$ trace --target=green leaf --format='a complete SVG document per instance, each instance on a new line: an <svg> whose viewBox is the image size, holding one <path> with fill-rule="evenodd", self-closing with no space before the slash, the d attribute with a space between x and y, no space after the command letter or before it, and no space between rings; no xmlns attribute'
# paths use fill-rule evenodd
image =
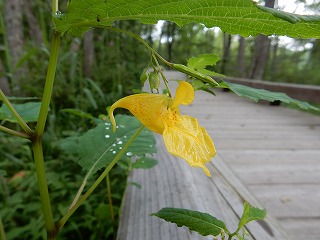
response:
<svg viewBox="0 0 320 240"><path fill-rule="evenodd" d="M266 10L250 0L196 0L198 1L190 0L181 1L175 0L106 0L71 0L69 4L67 12L64 14L58 13L54 15L55 30L64 34L67 32L74 35L81 35L86 31L94 27L110 27L112 23L118 20L137 20L149 24L154 24L159 20L165 20L174 22L180 26L190 23L202 23L210 28L215 26L220 27L222 31L232 34L241 34L242 36L257 35L261 33L267 35L286 35L290 37L312 38L316 38L320 37L320 16L301 16L293 14L287 14L283 12L275 10L271 12Z"/></svg>
<svg viewBox="0 0 320 240"><path fill-rule="evenodd" d="M266 210L262 210L258 208L252 207L246 202L244 204L244 211L242 216L238 225L238 230L239 230L248 223L255 220L261 220L265 218L266 214Z"/></svg>
<svg viewBox="0 0 320 240"><path fill-rule="evenodd" d="M203 74L213 76L222 76L224 75L220 74L206 68L216 65L216 63L221 59L215 54L202 54L197 57L193 57L189 59L188 58L188 62L187 66Z"/></svg>
<svg viewBox="0 0 320 240"><path fill-rule="evenodd" d="M12 104L15 109L20 115L25 122L35 122L37 121L40 110L41 102L26 102L28 103L16 104ZM3 104L0 108L0 120L3 120L15 123L17 123L17 121L11 114L8 108Z"/></svg>
<svg viewBox="0 0 320 240"><path fill-rule="evenodd" d="M210 84L214 86L218 86L218 83L209 76L208 76L197 71L191 68L181 64L172 64L172 68L176 70L186 74L191 77L202 81Z"/></svg>
<svg viewBox="0 0 320 240"><path fill-rule="evenodd" d="M132 164L133 169L134 168L149 169L153 167L158 164L158 160L157 159L145 157L142 157L138 159Z"/></svg>
<svg viewBox="0 0 320 240"><path fill-rule="evenodd" d="M228 233L225 223L210 215L206 213L184 209L176 208L164 208L156 213L151 214L152 216L156 216L165 220L176 224L180 227L185 226L191 230L197 232L203 236L211 235L216 236L224 232Z"/></svg>
<svg viewBox="0 0 320 240"><path fill-rule="evenodd" d="M140 76L140 82L142 86L143 86L145 82L148 78L147 71L148 69L147 68L145 69L144 70Z"/></svg>
<svg viewBox="0 0 320 240"><path fill-rule="evenodd" d="M212 87L210 84L206 83L203 82L197 79L195 79L190 82L193 87L195 91L200 90L206 91L207 92L213 95L215 95L215 94L212 90L211 91Z"/></svg>
<svg viewBox="0 0 320 240"><path fill-rule="evenodd" d="M110 121L100 124L96 127L88 131L79 137L70 137L61 142L60 147L70 154L74 154L78 156L77 160L81 167L90 175L109 164L133 135L141 126L140 122L134 117L123 115L116 115L117 131L113 133ZM144 129L131 144L126 151L126 155L130 157L132 156L143 155L149 153L151 154L156 152L155 143L155 139L153 133L146 129Z"/></svg>
<svg viewBox="0 0 320 240"><path fill-rule="evenodd" d="M242 85L233 83L230 83L223 81L219 83L219 87L223 88L227 88L239 96L248 98L256 102L260 100L265 100L270 102L279 101L284 102L282 103L292 104L296 105L302 109L307 110L315 110L319 111L320 109L306 102L301 101L294 99L290 97L284 93L278 92L273 92L266 90L262 89L258 89Z"/></svg>

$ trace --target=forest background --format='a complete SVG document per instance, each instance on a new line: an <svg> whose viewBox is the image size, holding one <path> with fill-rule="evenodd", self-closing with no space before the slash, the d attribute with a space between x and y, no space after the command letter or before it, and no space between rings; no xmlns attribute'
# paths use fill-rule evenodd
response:
<svg viewBox="0 0 320 240"><path fill-rule="evenodd" d="M132 89L140 89L140 76L149 61L149 55L146 49L134 39L124 34L103 29L96 29L86 33L83 38L64 37L60 53L53 96L44 141L44 151L50 191L53 192L51 201L56 204L55 211L63 213L83 176L81 169L73 160L73 156L63 154L61 146L65 137L76 136L95 125L94 118L106 113L105 109L119 98L132 93ZM320 39L293 39L285 42L277 36L266 37L262 35L246 38L221 32L216 29L208 29L199 24L190 24L180 28L171 22L163 22L157 25L143 25L135 21L123 21L114 23L116 27L130 31L142 37L166 59L171 62L186 64L188 58L204 53L214 53L219 55L221 59L215 67L214 71L230 76L273 81L319 85ZM7 96L29 97L24 100L41 99L50 48L49 41L52 27L49 1L0 0L0 87ZM0 132L0 215L8 232L8 240L24 235L26 239L37 239L44 235L42 216L38 199L35 173L32 163L32 152L25 140L14 138ZM116 227L117 211L121 203L122 194L126 184L126 177L131 169L125 161L118 165L113 173L111 186L114 212L115 216L110 218L110 202L101 203L100 199L106 199L108 195L103 187L94 193L97 197L91 197L77 213L63 231L66 239L96 239L112 236ZM320 0L306 1L295 1L312 13L320 12ZM277 1L269 0L261 3L269 7L277 7ZM59 7L63 10L67 8L66 1ZM109 224L107 232L104 224Z"/></svg>

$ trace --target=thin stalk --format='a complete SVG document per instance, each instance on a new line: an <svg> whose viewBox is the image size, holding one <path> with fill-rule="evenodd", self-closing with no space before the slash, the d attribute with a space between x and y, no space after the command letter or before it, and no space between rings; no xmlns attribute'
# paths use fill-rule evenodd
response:
<svg viewBox="0 0 320 240"><path fill-rule="evenodd" d="M106 179L107 191L107 197L108 199L109 207L111 218L113 228L114 238L116 234L116 225L114 213L113 209L113 205L111 193L111 185L109 175L108 173L105 178Z"/></svg>
<svg viewBox="0 0 320 240"><path fill-rule="evenodd" d="M135 34L125 30L117 28L111 27L105 27L108 29L113 31L120 32L124 33L134 38L144 45L148 50L154 54L162 61L171 68L173 68L173 63L171 63L166 60L157 52L150 46L149 45L146 41L139 36Z"/></svg>
<svg viewBox="0 0 320 240"><path fill-rule="evenodd" d="M134 38L144 45L151 53L152 56L155 62L160 69L160 65L156 57L157 57L163 62L171 68L173 68L173 66L174 64L169 62L166 60L156 51L143 39L139 36L135 34L125 30L111 27L107 27L107 29L118 32L121 32L126 34ZM160 72L164 81L164 83L169 94L169 97L172 97L167 81L161 70Z"/></svg>
<svg viewBox="0 0 320 240"><path fill-rule="evenodd" d="M22 118L19 113L15 110L11 103L5 95L1 89L0 90L0 100L2 100L7 107L11 113L16 119L25 132L30 136L34 133L33 132L29 126L27 124Z"/></svg>
<svg viewBox="0 0 320 240"><path fill-rule="evenodd" d="M41 139L36 139L35 141L34 139L32 146L34 157L36 171L39 190L41 203L44 216L45 224L48 235L48 239L54 239L55 234L54 231L54 223L51 206L49 195L47 182L46 177L43 154L42 143Z"/></svg>
<svg viewBox="0 0 320 240"><path fill-rule="evenodd" d="M0 217L0 239L2 240L6 240L7 239L6 236L2 220L1 215Z"/></svg>
<svg viewBox="0 0 320 240"><path fill-rule="evenodd" d="M49 109L50 101L51 100L54 81L57 63L59 49L60 41L60 34L55 32L54 31L53 35L50 53L50 56L46 78L43 97L39 115L35 133L40 136L43 134L45 125L47 118Z"/></svg>
<svg viewBox="0 0 320 240"><path fill-rule="evenodd" d="M127 149L134 140L140 133L143 130L144 126L142 125L135 133L131 138L124 146L122 150L118 153L112 161L105 169L103 172L99 177L91 186L88 190L77 202L66 214L64 217L62 217L58 224L58 229L61 229L72 215L79 207L91 194L96 188L104 179L113 167L118 161L121 157L126 151Z"/></svg>
<svg viewBox="0 0 320 240"><path fill-rule="evenodd" d="M2 131L12 135L17 136L23 138L29 139L31 137L28 134L21 132L16 131L0 125L0 131Z"/></svg>
<svg viewBox="0 0 320 240"><path fill-rule="evenodd" d="M55 229L51 206L48 188L45 169L44 164L44 160L42 146L42 137L44 130L45 124L47 119L54 81L57 63L59 47L60 43L60 34L55 32L54 31L51 45L50 54L44 90L42 102L38 119L36 129L34 135L32 139L32 145L34 156L35 165L40 196L45 222L46 229L48 234L48 239L55 239L56 234Z"/></svg>

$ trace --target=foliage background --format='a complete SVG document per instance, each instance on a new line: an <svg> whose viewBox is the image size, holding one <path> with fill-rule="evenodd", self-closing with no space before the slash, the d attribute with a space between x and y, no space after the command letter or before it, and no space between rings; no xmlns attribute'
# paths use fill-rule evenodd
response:
<svg viewBox="0 0 320 240"><path fill-rule="evenodd" d="M44 140L44 151L49 184L56 220L64 213L84 175L79 166L75 163L72 155L63 155L58 143L66 137L77 136L95 126L95 122L85 117L85 113L97 117L101 114L106 114L105 108L118 99L131 93L132 89L140 87L139 76L150 60L145 48L135 40L123 34L101 29L96 29L82 38L66 36L63 41L59 59L57 77ZM49 1L37 1L20 1L20 8L14 12L6 11L5 2L0 0L0 65L1 89L5 89L3 83L8 83L9 95L30 96L41 99L49 53L49 41L52 28ZM181 28L170 22L164 22L158 32L154 25L143 25L135 21L114 22L114 26L130 31L141 36L163 56L170 61L186 64L187 58L204 53L217 53L222 59L214 70L231 76L248 77L256 38L251 37L243 39L238 36L231 36L214 29L208 29L200 24L188 24ZM0 214L8 231L8 239L40 239L44 236L43 223L32 159L32 152L27 142L0 133L0 169L6 169L0 172ZM278 37L271 37L271 46L262 79L273 81L313 84L320 84L318 68L320 61L320 41L315 39L293 40L293 45L289 47L280 43ZM80 209L63 230L61 239L98 239L112 237L113 227L109 217L109 212L105 189L102 185ZM116 214L120 205L128 171L128 164L124 162L111 172L113 201ZM11 29L22 36L21 41L15 44L17 55L12 54L11 42L7 38ZM19 24L13 28L8 18L21 19ZM239 57L240 41L244 42L244 56ZM64 109L75 109L79 112L73 111L69 112ZM11 127L12 123L1 122ZM244 65L239 65L241 58Z"/></svg>

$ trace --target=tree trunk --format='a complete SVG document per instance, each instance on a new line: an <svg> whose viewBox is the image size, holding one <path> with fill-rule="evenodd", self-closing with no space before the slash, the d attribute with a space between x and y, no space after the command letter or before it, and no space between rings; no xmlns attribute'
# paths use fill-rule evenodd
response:
<svg viewBox="0 0 320 240"><path fill-rule="evenodd" d="M26 16L28 23L30 37L35 40L37 46L41 46L43 42L43 38L41 29L39 23L39 21L37 20L33 11L32 5L32 1L23 1L23 6L24 12Z"/></svg>
<svg viewBox="0 0 320 240"><path fill-rule="evenodd" d="M8 41L11 60L10 63L10 69L12 74L12 81L11 81L13 88L13 94L17 95L21 95L21 87L22 77L25 76L23 69L15 69L18 62L23 53L23 47L24 43L23 30L22 19L21 4L20 0L4 0L4 12L6 28L7 37Z"/></svg>
<svg viewBox="0 0 320 240"><path fill-rule="evenodd" d="M230 52L231 42L232 38L230 34L226 33L223 33L223 55L221 65L220 72L221 74L225 74L227 69L226 68L227 65L230 60Z"/></svg>
<svg viewBox="0 0 320 240"><path fill-rule="evenodd" d="M1 58L0 60L0 88L6 96L11 96L11 91L8 79L5 74L2 73L5 73L5 70L3 65L1 61Z"/></svg>
<svg viewBox="0 0 320 240"><path fill-rule="evenodd" d="M244 77L245 75L245 38L240 36L239 39L238 53L237 58L237 73L238 77Z"/></svg>
<svg viewBox="0 0 320 240"><path fill-rule="evenodd" d="M272 57L270 67L270 77L272 81L276 76L277 72L277 61L278 63L277 55L279 43L279 39L277 36L275 39L275 42L273 46L272 47Z"/></svg>
<svg viewBox="0 0 320 240"><path fill-rule="evenodd" d="M268 59L268 55L270 47L270 39L266 36L259 34L255 41L253 56L251 64L251 66L249 74L249 78L254 79L262 79L264 73L264 69L267 61ZM265 2L265 6L270 8L274 8L275 0L266 0Z"/></svg>
<svg viewBox="0 0 320 240"><path fill-rule="evenodd" d="M173 47L175 35L176 28L176 24L172 22L167 22L167 45L168 61L170 62L172 61L172 57Z"/></svg>
<svg viewBox="0 0 320 240"><path fill-rule="evenodd" d="M94 63L95 56L93 40L94 36L94 31L91 30L91 31L86 32L84 36L84 74L86 77L90 77L92 72L92 68Z"/></svg>

